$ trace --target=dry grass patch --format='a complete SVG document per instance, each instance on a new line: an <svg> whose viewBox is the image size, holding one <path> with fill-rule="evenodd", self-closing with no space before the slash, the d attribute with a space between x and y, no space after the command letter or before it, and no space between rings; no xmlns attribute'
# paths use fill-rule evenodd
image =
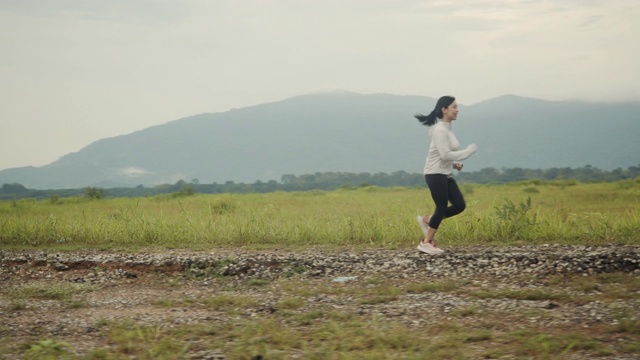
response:
<svg viewBox="0 0 640 360"><path fill-rule="evenodd" d="M219 295L202 299L201 302L208 308L221 311L237 310L244 309L250 307L255 307L259 305L259 302L255 299L251 297L245 296Z"/></svg>
<svg viewBox="0 0 640 360"><path fill-rule="evenodd" d="M522 289L520 290L482 290L469 292L469 295L481 299L506 299L521 300L542 301L546 300L561 301L573 301L573 296L569 294L560 292L553 293L547 289Z"/></svg>
<svg viewBox="0 0 640 360"><path fill-rule="evenodd" d="M95 286L86 284L56 283L25 283L27 284L15 285L5 290L3 296L14 301L39 300L48 300L71 301L75 295L89 292L98 289Z"/></svg>
<svg viewBox="0 0 640 360"><path fill-rule="evenodd" d="M470 283L469 281L457 280L444 280L440 281L437 281L413 283L409 284L406 288L406 291L410 293L415 293L417 294L433 292L453 292Z"/></svg>

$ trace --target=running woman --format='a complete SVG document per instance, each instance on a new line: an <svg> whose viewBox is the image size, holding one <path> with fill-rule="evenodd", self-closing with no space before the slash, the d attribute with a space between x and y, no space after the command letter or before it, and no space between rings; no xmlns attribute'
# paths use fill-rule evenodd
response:
<svg viewBox="0 0 640 360"><path fill-rule="evenodd" d="M414 116L423 124L430 127L429 132L431 140L424 168L425 179L436 207L434 213L430 216L418 216L417 220L425 236L416 248L420 251L429 254L438 254L445 252L435 244L435 235L442 220L456 215L464 211L466 206L464 198L452 176L453 169L461 171L464 165L458 161L466 159L476 152L477 148L476 144L471 144L461 151L460 145L451 128L452 122L457 119L458 111L458 106L454 97L448 96L442 96L437 102L433 111L428 115L419 114Z"/></svg>

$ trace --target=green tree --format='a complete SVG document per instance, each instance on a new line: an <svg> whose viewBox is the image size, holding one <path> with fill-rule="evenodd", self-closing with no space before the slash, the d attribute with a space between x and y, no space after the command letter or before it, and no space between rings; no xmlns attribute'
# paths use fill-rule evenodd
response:
<svg viewBox="0 0 640 360"><path fill-rule="evenodd" d="M102 188L94 187L86 187L84 191L85 196L86 196L91 199L100 199L104 198L106 194L106 190Z"/></svg>
<svg viewBox="0 0 640 360"><path fill-rule="evenodd" d="M2 187L2 192L6 193L10 193L17 194L24 193L28 191L28 189L24 186L18 183L6 184L5 182Z"/></svg>

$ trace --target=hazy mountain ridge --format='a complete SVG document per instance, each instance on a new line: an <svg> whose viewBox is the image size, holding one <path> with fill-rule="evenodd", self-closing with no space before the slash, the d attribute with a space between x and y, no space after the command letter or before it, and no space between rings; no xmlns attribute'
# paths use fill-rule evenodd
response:
<svg viewBox="0 0 640 360"><path fill-rule="evenodd" d="M19 183L31 188L78 188L86 186L100 186L105 187L147 185L197 179L202 183L246 182L279 180L283 174L301 174L336 171L378 173L402 170L413 173L421 171L429 141L428 128L421 125L412 117L416 113L428 113L435 103L435 99L420 96L403 96L384 94L365 95L347 92L306 95L269 103L218 113L194 115L124 135L99 140L46 166L15 168L0 171L0 183ZM472 171L487 167L508 167L537 168L593 166L606 170L640 164L640 146L636 138L640 131L640 103L611 104L570 101L548 101L508 95L467 106L461 105L459 119L452 125L463 147L472 141L478 144L479 152L465 162L465 169Z"/></svg>

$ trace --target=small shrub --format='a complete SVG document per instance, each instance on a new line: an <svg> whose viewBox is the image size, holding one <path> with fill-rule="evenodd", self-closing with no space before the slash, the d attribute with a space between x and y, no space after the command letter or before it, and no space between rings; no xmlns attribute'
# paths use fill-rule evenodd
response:
<svg viewBox="0 0 640 360"><path fill-rule="evenodd" d="M497 227L498 233L501 238L509 239L523 237L527 232L530 227L536 224L537 217L536 214L529 216L529 211L531 210L532 202L530 197L527 197L526 202L522 202L517 206L509 199L505 197L505 203L498 207L495 207L496 215L499 220Z"/></svg>
<svg viewBox="0 0 640 360"><path fill-rule="evenodd" d="M104 198L106 194L106 190L102 188L94 187L88 187L84 189L84 195L90 199L98 200Z"/></svg>
<svg viewBox="0 0 640 360"><path fill-rule="evenodd" d="M262 279L250 279L248 283L249 286L258 287L260 287L265 286L269 284L269 281Z"/></svg>
<svg viewBox="0 0 640 360"><path fill-rule="evenodd" d="M27 306L26 302L22 301L16 301L18 302L13 302L7 306L7 310L12 312L15 311L19 311L23 310L27 308Z"/></svg>
<svg viewBox="0 0 640 360"><path fill-rule="evenodd" d="M640 319L636 317L630 316L627 314L621 314L618 318L618 323L616 329L617 332L631 334L640 334Z"/></svg>
<svg viewBox="0 0 640 360"><path fill-rule="evenodd" d="M441 292L449 292L457 289L464 284L459 281L444 281L440 282L431 282L415 283L408 286L407 291L411 293L416 293Z"/></svg>
<svg viewBox="0 0 640 360"><path fill-rule="evenodd" d="M493 336L490 330L476 330L472 332L464 335L464 342L469 343L479 342L484 341L490 340L494 337Z"/></svg>
<svg viewBox="0 0 640 360"><path fill-rule="evenodd" d="M40 284L36 283L25 284L14 286L8 289L6 295L8 298L20 301L31 299L50 300L57 300L69 302L73 308L73 303L72 299L74 295L84 292L91 291L96 288L92 285L78 284L48 284L44 283Z"/></svg>
<svg viewBox="0 0 640 360"><path fill-rule="evenodd" d="M308 270L304 267L299 265L295 265L288 269L284 272L284 276L289 278L297 275L305 273Z"/></svg>
<svg viewBox="0 0 640 360"><path fill-rule="evenodd" d="M473 194L475 189L473 185L471 184L465 183L467 184L462 184L462 191L464 195L469 195Z"/></svg>
<svg viewBox="0 0 640 360"><path fill-rule="evenodd" d="M451 314L458 317L466 317L470 316L475 315L479 312L478 311L477 307L473 306L469 307L457 308L451 311Z"/></svg>
<svg viewBox="0 0 640 360"><path fill-rule="evenodd" d="M276 306L276 308L280 309L293 310L301 308L304 304L304 300L300 298L288 298L279 302Z"/></svg>
<svg viewBox="0 0 640 360"><path fill-rule="evenodd" d="M64 302L65 306L70 309L76 309L83 308L87 307L87 304L85 302L77 300L75 300L71 299L73 300L68 300Z"/></svg>
<svg viewBox="0 0 640 360"><path fill-rule="evenodd" d="M42 340L35 344L31 345L29 349L24 353L23 358L24 360L31 359L35 360L38 359L49 359L53 360L64 359L72 359L70 351L71 346L67 343L62 341L50 340Z"/></svg>
<svg viewBox="0 0 640 360"><path fill-rule="evenodd" d="M229 213L233 212L236 208L238 206L234 203L230 201L226 200L220 200L212 204L210 204L210 212L213 214L223 215Z"/></svg>

